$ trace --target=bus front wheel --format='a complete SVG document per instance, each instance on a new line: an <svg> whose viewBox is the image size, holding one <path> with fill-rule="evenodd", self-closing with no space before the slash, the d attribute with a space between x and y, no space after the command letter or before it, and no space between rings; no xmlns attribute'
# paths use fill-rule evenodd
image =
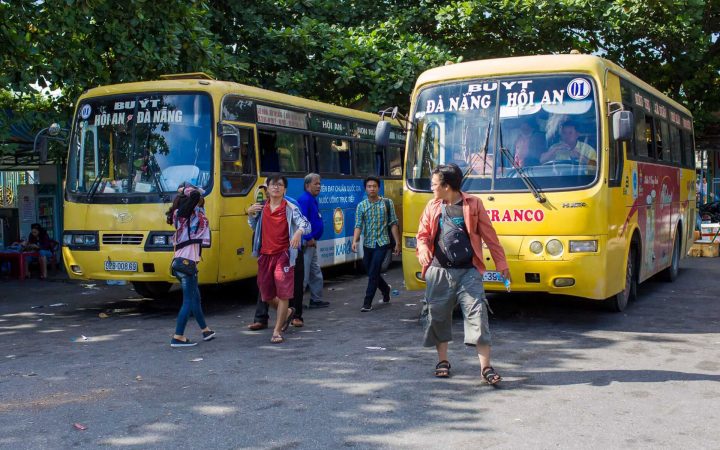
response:
<svg viewBox="0 0 720 450"><path fill-rule="evenodd" d="M162 297L168 293L171 287L171 284L166 282L132 282L134 288L137 293L144 297L156 299Z"/></svg>
<svg viewBox="0 0 720 450"><path fill-rule="evenodd" d="M637 295L637 280L635 262L636 264L636 247L633 246L629 251L625 275L625 285L623 290L606 300L606 304L609 309L614 312L621 312L625 310L629 302L635 299Z"/></svg>

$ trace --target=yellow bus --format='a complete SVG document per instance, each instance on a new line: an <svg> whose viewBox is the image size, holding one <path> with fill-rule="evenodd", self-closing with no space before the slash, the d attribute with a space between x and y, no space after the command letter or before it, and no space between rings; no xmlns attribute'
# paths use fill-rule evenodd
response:
<svg viewBox="0 0 720 450"><path fill-rule="evenodd" d="M174 280L168 268L173 254L170 239L173 230L165 223L165 213L179 184L188 181L205 189L206 209L211 228L211 245L203 251L199 280L201 284L223 283L255 276L257 267L252 255L251 230L247 223L246 208L255 201L256 189L270 173L282 173L288 177L288 195L297 198L304 190L303 176L312 171L321 174L323 185L319 200L325 228L319 244L320 265L326 266L352 261L359 257L351 251L355 208L364 195L362 179L368 175L380 176L383 192L400 206L402 190L402 147L406 139L400 127L394 125L391 143L381 148L374 144L376 115L239 84L214 80L205 74L166 75L159 80L98 87L85 92L77 102L70 141L64 207L63 259L72 279L130 280L140 295L161 296Z"/></svg>
<svg viewBox="0 0 720 450"><path fill-rule="evenodd" d="M412 97L404 182L403 270L407 288L424 288L415 251L417 225L422 211L431 196L430 181L432 169L438 164L457 163L464 171L463 190L482 199L508 257L512 278L512 291L543 292L603 300L614 310L623 310L636 295L637 284L660 272L673 281L692 237L696 214L693 125L691 112L614 63L595 56L570 54L493 59L450 65L425 71L418 79ZM487 291L505 291L501 278L486 253L488 272L484 275Z"/></svg>

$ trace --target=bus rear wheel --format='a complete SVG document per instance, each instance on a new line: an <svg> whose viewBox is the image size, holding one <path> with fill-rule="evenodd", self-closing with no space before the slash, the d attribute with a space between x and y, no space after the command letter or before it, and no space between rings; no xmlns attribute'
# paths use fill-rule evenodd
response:
<svg viewBox="0 0 720 450"><path fill-rule="evenodd" d="M674 282L677 278L679 271L680 254L681 250L680 233L677 229L676 234L674 241L671 259L671 263L669 267L663 270L662 277L665 281L670 282Z"/></svg>
<svg viewBox="0 0 720 450"><path fill-rule="evenodd" d="M617 312L621 312L625 310L631 300L635 300L637 293L637 280L635 263L636 261L636 249L633 245L629 251L625 276L625 285L623 290L606 300L606 305L610 311Z"/></svg>
<svg viewBox="0 0 720 450"><path fill-rule="evenodd" d="M171 287L171 283L163 282L132 282L134 288L137 293L144 297L149 298L157 299L162 297L168 293Z"/></svg>

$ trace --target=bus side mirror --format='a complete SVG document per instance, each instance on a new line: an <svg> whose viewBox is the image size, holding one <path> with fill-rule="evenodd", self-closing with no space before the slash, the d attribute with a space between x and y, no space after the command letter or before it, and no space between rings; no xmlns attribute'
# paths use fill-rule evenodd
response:
<svg viewBox="0 0 720 450"><path fill-rule="evenodd" d="M634 129L634 120L632 111L621 110L613 113L613 139L618 142L627 142L632 140Z"/></svg>
<svg viewBox="0 0 720 450"><path fill-rule="evenodd" d="M375 134L375 142L377 146L385 147L389 144L391 128L391 123L383 120L382 120L377 123Z"/></svg>

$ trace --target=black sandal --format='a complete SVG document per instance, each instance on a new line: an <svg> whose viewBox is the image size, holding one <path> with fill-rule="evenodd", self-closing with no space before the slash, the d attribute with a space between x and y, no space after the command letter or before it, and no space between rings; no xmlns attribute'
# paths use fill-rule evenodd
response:
<svg viewBox="0 0 720 450"><path fill-rule="evenodd" d="M294 314L295 312L295 308L293 307L289 307L288 310L288 315L281 329L282 332L286 332L289 327L293 319Z"/></svg>
<svg viewBox="0 0 720 450"><path fill-rule="evenodd" d="M481 371L482 376L487 383L491 385L494 385L501 381L502 381L502 377L498 374L492 366L487 366Z"/></svg>
<svg viewBox="0 0 720 450"><path fill-rule="evenodd" d="M445 378L449 377L451 365L450 364L447 360L442 360L436 365L435 370L435 376L441 378Z"/></svg>

